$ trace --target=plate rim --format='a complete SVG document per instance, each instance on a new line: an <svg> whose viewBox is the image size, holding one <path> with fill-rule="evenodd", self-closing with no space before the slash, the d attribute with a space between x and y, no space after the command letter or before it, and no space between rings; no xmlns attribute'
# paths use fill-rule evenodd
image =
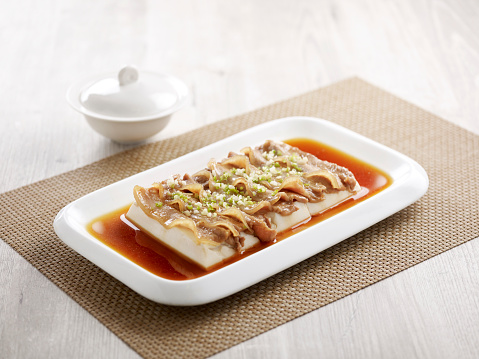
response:
<svg viewBox="0 0 479 359"><path fill-rule="evenodd" d="M59 211L53 223L55 231L62 241L78 253L141 295L158 303L181 306L198 305L215 301L235 293L257 283L322 251L373 225L413 203L426 193L429 183L427 173L417 162L401 153L333 122L313 117L303 116L291 116L270 121L247 129L172 160L133 175L94 191L70 203ZM334 216L271 246L205 276L185 281L176 281L163 278L151 273L104 244L94 237L79 229L77 223L71 222L75 214L75 206L113 188L129 182L136 178L147 177L167 166L184 161L216 149L221 149L224 145L253 133L260 133L269 128L280 128L298 121L326 128L342 136L351 137L366 145L371 146L396 159L407 168L403 174L396 175L390 186L377 194ZM286 253L283 248L291 247L291 239L306 237L320 228L327 232L331 230L337 218L343 218L346 214L355 213L364 208L371 207L372 203L397 197L396 193L401 194L400 200L393 206L373 215L371 220L365 226L353 218L353 229L342 230L340 235L332 236L325 246L318 246L311 254L298 256L282 265L267 268L259 273L251 268L265 257ZM233 286L227 284L226 278L238 271L253 277L242 281L237 285ZM349 153L339 146L332 146L362 160L361 156ZM223 284L227 287L216 291L214 281L217 281L216 288ZM135 268L134 273L135 280L131 280L132 274L128 269ZM116 206L103 214L121 208ZM301 244L310 242L302 239ZM377 165L373 165L392 175ZM109 262L105 264L105 254ZM228 148L235 151L240 148Z"/></svg>

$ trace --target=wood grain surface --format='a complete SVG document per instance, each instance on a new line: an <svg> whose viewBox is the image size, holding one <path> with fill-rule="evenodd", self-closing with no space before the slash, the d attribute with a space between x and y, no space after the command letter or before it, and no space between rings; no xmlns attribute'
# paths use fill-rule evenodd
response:
<svg viewBox="0 0 479 359"><path fill-rule="evenodd" d="M74 80L93 73L113 71L125 64L136 64L139 68L173 73L185 81L192 91L191 104L175 115L166 129L149 141L159 140L353 76L357 76L479 135L479 2L475 0L362 1L153 1L59 1L7 0L0 2L0 191L4 192L84 165L132 147L114 143L93 132L79 114L70 109L65 100L66 89ZM213 358L479 358L479 240L476 239L309 314L218 354ZM4 243L0 240L0 358L139 358L134 352Z"/></svg>

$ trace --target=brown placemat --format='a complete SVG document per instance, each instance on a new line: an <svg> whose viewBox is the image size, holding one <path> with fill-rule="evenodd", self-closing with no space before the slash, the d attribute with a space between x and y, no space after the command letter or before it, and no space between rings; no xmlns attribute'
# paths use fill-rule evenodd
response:
<svg viewBox="0 0 479 359"><path fill-rule="evenodd" d="M178 137L143 146L105 159L73 171L33 184L0 195L0 237L107 327L145 358L176 357L202 358L223 350L345 296L460 244L479 236L479 208L476 195L479 191L479 137L358 79L351 79L242 115L207 126ZM195 307L176 307L160 305L143 298L71 250L53 233L52 222L57 212L68 203L96 189L184 154L259 123L292 115L316 116L335 122L406 154L420 163L430 176L430 190L421 200L370 228L303 262L237 294L211 304Z"/></svg>

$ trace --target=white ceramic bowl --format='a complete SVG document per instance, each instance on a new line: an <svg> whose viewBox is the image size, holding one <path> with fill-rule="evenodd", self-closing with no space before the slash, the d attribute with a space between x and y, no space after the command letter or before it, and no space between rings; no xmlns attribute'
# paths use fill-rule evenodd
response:
<svg viewBox="0 0 479 359"><path fill-rule="evenodd" d="M100 134L117 142L124 143L133 143L142 141L157 134L166 127L172 115L186 104L189 92L187 87L182 81L175 77L167 74L147 72L138 73L135 67L127 66L118 73L110 73L92 76L75 83L68 89L66 97L68 102L74 109L83 114L91 127Z"/></svg>

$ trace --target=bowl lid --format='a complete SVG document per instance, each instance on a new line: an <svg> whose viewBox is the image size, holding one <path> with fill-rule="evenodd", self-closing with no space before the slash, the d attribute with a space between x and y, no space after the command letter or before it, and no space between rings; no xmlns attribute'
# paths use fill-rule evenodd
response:
<svg viewBox="0 0 479 359"><path fill-rule="evenodd" d="M188 91L185 84L175 77L165 74L146 72L140 72L134 66L126 66L120 70L118 74L109 74L96 77L72 86L67 96L72 106L83 113L103 118L120 119L129 119L136 118L140 119L153 118L166 115L175 111L184 104L187 97Z"/></svg>

